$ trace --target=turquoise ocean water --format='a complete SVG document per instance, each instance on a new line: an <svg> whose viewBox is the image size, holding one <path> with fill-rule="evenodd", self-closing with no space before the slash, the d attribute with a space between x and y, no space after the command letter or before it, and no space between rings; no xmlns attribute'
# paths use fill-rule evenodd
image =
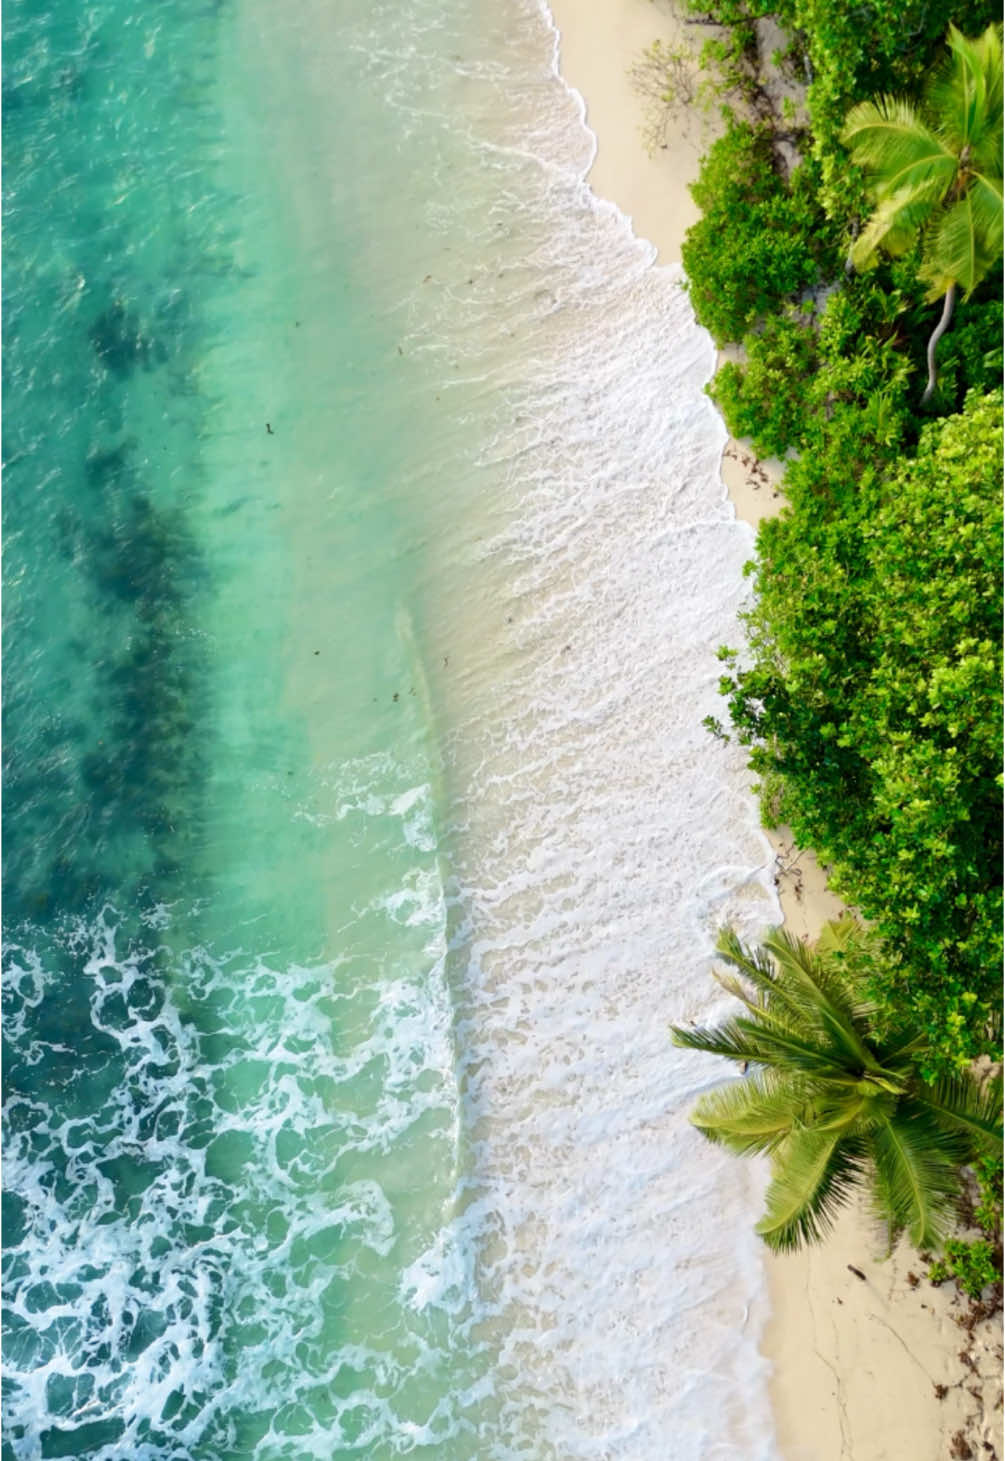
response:
<svg viewBox="0 0 1005 1461"><path fill-rule="evenodd" d="M763 1277L747 1226L758 1183L697 1146L684 1109L706 1074L668 1048L665 1024L709 1009L707 967L717 922L763 927L776 909L741 765L700 730L716 701L714 647L729 636L750 536L733 522L716 471L724 434L701 390L712 358L675 276L583 182L594 142L558 72L550 17L529 0L268 3L264 0L20 1L5 10L5 1193L4 1461L384 1457L766 1457L773 1454L759 1353Z"/></svg>

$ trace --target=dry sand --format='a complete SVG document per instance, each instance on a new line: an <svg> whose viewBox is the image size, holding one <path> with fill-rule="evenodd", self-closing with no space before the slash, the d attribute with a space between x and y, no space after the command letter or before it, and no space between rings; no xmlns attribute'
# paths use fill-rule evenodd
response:
<svg viewBox="0 0 1005 1461"><path fill-rule="evenodd" d="M988 1320L970 1335L959 1323L966 1311L947 1284L937 1290L923 1278L924 1267L906 1243L887 1257L882 1237L861 1207L846 1212L825 1246L786 1258L766 1257L772 1312L761 1346L773 1365L772 1398L781 1455L788 1461L941 1461L954 1456L1001 1457L1001 1323ZM656 244L661 263L679 263L683 234L699 215L687 188L716 129L706 116L694 111L675 116L663 147L648 155L643 142L646 107L633 85L630 72L645 48L658 38L668 45L700 44L704 31L684 27L662 0L550 0L561 35L560 65L565 79L582 94L599 145L590 185L632 217L635 231ZM778 884L786 925L801 937L812 936L841 909L812 853L796 851L785 828L769 835L778 857ZM753 524L781 509L779 462L758 463L747 443L728 442L722 461L723 478L738 516ZM961 1450L956 1435L961 1433L971 1450Z"/></svg>

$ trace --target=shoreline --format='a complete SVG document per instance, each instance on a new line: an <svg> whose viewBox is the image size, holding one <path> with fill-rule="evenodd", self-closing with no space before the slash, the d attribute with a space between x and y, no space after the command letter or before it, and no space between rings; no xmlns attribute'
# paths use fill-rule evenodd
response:
<svg viewBox="0 0 1005 1461"><path fill-rule="evenodd" d="M978 1340L966 1369L957 1354L968 1342L958 1323L966 1312L954 1289L927 1284L916 1253L903 1241L890 1256L863 1206L848 1208L825 1245L781 1258L764 1252L770 1311L758 1347L772 1368L770 1395L779 1454L786 1461L943 1461L958 1432L993 1448L995 1431L988 1396L1001 1381L994 1345ZM664 3L654 6L651 0L606 0L578 9L573 0L548 0L557 33L560 76L583 98L586 123L597 139L588 185L630 217L634 231L656 246L659 263L679 266L683 235L700 214L688 191L717 126L694 108L673 115L664 147L648 155L641 137L646 105L633 88L629 69L653 40L679 45L686 32ZM786 828L763 832L776 856L776 883L786 929L809 939L843 909L812 852L796 850ZM780 462L759 462L747 443L727 439L719 470L736 517L753 527L782 509Z"/></svg>

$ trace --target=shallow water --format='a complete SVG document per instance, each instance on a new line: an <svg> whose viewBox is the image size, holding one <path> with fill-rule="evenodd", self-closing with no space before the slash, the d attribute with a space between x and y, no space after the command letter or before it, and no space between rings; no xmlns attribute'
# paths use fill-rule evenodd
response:
<svg viewBox="0 0 1005 1461"><path fill-rule="evenodd" d="M13 1457L665 1457L759 1457L773 1454L758 1341L763 1278L748 1224L760 1180L702 1147L686 1125L686 1103L711 1073L669 1047L665 1025L709 1011L708 953L723 918L753 933L777 914L741 757L712 743L699 722L717 707L715 646L731 637L751 535L733 520L717 472L724 431L701 390L713 360L676 277L582 181L594 147L577 97L556 77L554 29L531 3L303 4L294 16L258 1L145 7L105 0L92 9L12 7L7 18L7 1000L6 1455Z"/></svg>

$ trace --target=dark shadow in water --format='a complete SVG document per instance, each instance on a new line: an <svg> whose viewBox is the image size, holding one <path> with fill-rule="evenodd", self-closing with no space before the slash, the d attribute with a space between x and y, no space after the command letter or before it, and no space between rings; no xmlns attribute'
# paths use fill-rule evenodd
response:
<svg viewBox="0 0 1005 1461"><path fill-rule="evenodd" d="M113 898L121 908L166 899L198 817L202 774L198 730L202 675L190 619L202 576L198 554L179 511L160 509L140 488L127 446L92 454L83 473L89 490L101 494L100 510L86 516L68 509L59 526L74 544L73 557L92 608L84 639L38 646L39 675L27 686L11 683L5 706L6 870L7 917L9 924L84 913L98 901ZM67 718L46 696L59 696L60 660L72 662L74 704L84 701L87 716ZM73 655L76 642L86 646L83 654ZM44 675L51 659L55 674Z"/></svg>
<svg viewBox="0 0 1005 1461"><path fill-rule="evenodd" d="M162 364L169 358L164 344L156 339L145 327L137 312L128 308L121 299L115 299L96 318L89 331L90 341L101 364L122 379L140 366L148 369L157 364Z"/></svg>

